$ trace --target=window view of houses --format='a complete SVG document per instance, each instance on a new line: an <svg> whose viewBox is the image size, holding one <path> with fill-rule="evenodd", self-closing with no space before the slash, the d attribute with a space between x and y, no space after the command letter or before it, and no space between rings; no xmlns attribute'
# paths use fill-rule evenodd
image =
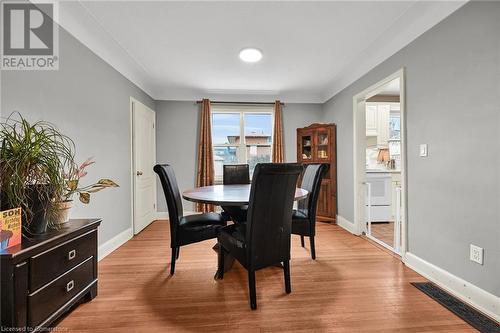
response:
<svg viewBox="0 0 500 333"><path fill-rule="evenodd" d="M245 163L249 164L251 175L256 164L266 162L271 162L272 130L273 121L272 112L263 112L256 108L255 110L237 111L233 109L223 112L216 111L212 113L212 138L214 158L215 177L217 181L222 181L223 164L230 164ZM244 136L244 140L240 139Z"/></svg>

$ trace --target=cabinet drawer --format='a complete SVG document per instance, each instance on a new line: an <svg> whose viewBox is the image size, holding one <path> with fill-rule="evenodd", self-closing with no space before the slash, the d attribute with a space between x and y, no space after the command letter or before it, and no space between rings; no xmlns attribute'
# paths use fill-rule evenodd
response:
<svg viewBox="0 0 500 333"><path fill-rule="evenodd" d="M89 285L94 279L94 262L95 258L91 257L76 267L64 274L41 289L28 296L28 325L34 327L40 324L63 305L70 300Z"/></svg>
<svg viewBox="0 0 500 333"><path fill-rule="evenodd" d="M65 272L81 263L90 257L96 255L97 239L97 231L93 230L79 237L50 249L30 258L30 291L32 292L46 284Z"/></svg>

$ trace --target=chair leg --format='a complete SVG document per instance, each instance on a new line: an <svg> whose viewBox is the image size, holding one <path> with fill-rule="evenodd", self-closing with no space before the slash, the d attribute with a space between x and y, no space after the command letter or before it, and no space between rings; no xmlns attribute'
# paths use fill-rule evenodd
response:
<svg viewBox="0 0 500 333"><path fill-rule="evenodd" d="M180 253L180 247L177 247L176 254L176 259L179 259Z"/></svg>
<svg viewBox="0 0 500 333"><path fill-rule="evenodd" d="M174 275L175 269L175 263L177 255L177 248L175 247L172 248L171 260L170 275Z"/></svg>
<svg viewBox="0 0 500 333"><path fill-rule="evenodd" d="M255 310L257 308L256 295L256 288L255 275L255 271L250 271L249 269L248 274L249 289L250 301L250 306L252 310Z"/></svg>
<svg viewBox="0 0 500 333"><path fill-rule="evenodd" d="M301 235L300 237L301 241L301 246L304 247L305 245L304 238L305 237Z"/></svg>
<svg viewBox="0 0 500 333"><path fill-rule="evenodd" d="M316 258L315 247L314 236L310 236L310 240L311 256L314 261Z"/></svg>
<svg viewBox="0 0 500 333"><path fill-rule="evenodd" d="M217 277L218 279L222 279L224 278L224 274L225 266L224 268L225 255L225 251L220 243L219 242L218 249L218 268Z"/></svg>
<svg viewBox="0 0 500 333"><path fill-rule="evenodd" d="M283 262L284 272L285 286L285 290L287 294L291 293L291 289L290 272L290 265L289 260Z"/></svg>

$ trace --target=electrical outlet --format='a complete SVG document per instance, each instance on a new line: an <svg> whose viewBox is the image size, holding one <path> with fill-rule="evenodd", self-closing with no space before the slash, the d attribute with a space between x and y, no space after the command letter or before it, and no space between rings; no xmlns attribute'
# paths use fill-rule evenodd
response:
<svg viewBox="0 0 500 333"><path fill-rule="evenodd" d="M427 144L420 144L420 157L427 157L428 155L428 148Z"/></svg>
<svg viewBox="0 0 500 333"><path fill-rule="evenodd" d="M475 245L471 244L470 247L470 260L482 265L483 263L483 255L484 249Z"/></svg>

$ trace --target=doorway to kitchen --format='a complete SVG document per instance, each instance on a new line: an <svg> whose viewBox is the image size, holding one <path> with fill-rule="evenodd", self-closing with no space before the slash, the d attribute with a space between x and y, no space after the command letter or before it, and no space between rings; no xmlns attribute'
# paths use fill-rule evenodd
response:
<svg viewBox="0 0 500 333"><path fill-rule="evenodd" d="M397 254L403 256L406 251L406 164L405 131L404 76L404 71L400 70L387 78L358 94L353 98L354 108L354 151L355 179L355 222L359 233L363 233L369 239Z"/></svg>

